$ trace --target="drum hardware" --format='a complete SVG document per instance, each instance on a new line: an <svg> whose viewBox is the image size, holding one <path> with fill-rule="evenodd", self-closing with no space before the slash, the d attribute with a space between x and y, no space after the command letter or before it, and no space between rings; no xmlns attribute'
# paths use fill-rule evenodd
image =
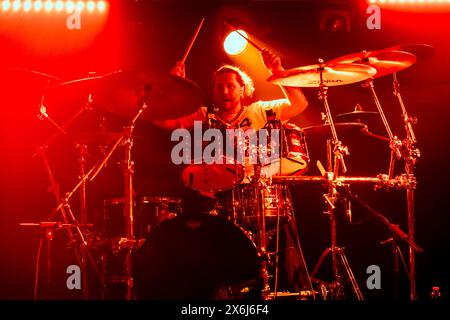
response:
<svg viewBox="0 0 450 320"><path fill-rule="evenodd" d="M410 239L414 241L415 237L415 205L414 201L415 177L414 173L415 171L415 165L417 160L420 156L420 150L416 147L417 141L412 125L416 123L416 119L409 116L402 98L400 90L400 85L395 72L393 78L394 95L397 97L400 106L402 110L402 114L405 125L406 138L404 144L406 151L403 155L405 162L405 171L409 178L414 180L414 185L407 188L408 227L408 235ZM415 252L410 245L409 252L409 270L410 292L410 300L417 300L415 278Z"/></svg>
<svg viewBox="0 0 450 320"><path fill-rule="evenodd" d="M405 124L406 137L405 141L401 141L395 136L393 136L385 117L375 92L372 78L365 84L370 88L375 101L390 139L391 157L389 169L389 178L392 178L395 164L395 157L398 159L405 158L405 175L412 175L412 180L415 180L414 175L414 169L416 161L420 156L420 151L416 147L417 141L412 127L412 123L416 122L414 118L410 118L406 110L399 88L399 83L397 80L397 72L404 70L416 62L417 58L426 59L432 56L435 52L433 47L426 45L401 45L382 50L369 52L362 52L335 59L335 62L355 62L375 67L377 71L376 77L393 74L393 93L397 98L401 108L403 120ZM412 185L407 187L408 227L409 238L414 239L415 228L414 205L414 194L415 182ZM410 290L410 299L413 300L417 299L415 288L415 253L410 245L409 254L409 260L410 270L409 274Z"/></svg>
<svg viewBox="0 0 450 320"><path fill-rule="evenodd" d="M398 258L401 257L403 263L404 269L410 280L410 300L417 300L413 278L411 267L414 267L414 260L411 265L411 260L410 261L409 270L403 258L402 252L397 243L397 239L404 241L408 246L411 258L411 251L414 252L422 253L423 249L415 243L414 238L410 234L410 226L408 223L408 234L404 233L397 224L392 224L385 216L373 209L348 188L339 187L340 192L350 199L357 201L364 206L367 210L369 212L386 226L392 235L392 237L380 244L391 242L393 258L393 264L395 291L394 295L398 294L399 267ZM412 190L411 188L407 188L407 190Z"/></svg>
<svg viewBox="0 0 450 320"><path fill-rule="evenodd" d="M75 226L76 233L80 241L79 243L75 241L75 237L71 229L72 228L66 228L70 243L78 243L78 246L71 246L82 270L84 275L87 275L86 268L87 259L89 259L98 278L101 279L101 275L89 250L88 249L86 240L80 228L83 224L78 223L74 216L69 203L70 199L74 193L85 181L85 177L81 176L79 178L80 182L79 183L72 192L66 193L62 198L60 191L59 186L55 179L47 158L45 151L50 142L62 132L59 125L56 125L59 131L52 136L45 144L38 148L36 154L40 155L44 163L45 168L50 181L52 191L58 204L58 206L49 216L48 220L52 220L58 212L60 212L64 223L68 224L70 219ZM83 109L78 112L64 125L65 127L78 117L84 110L84 106ZM83 296L86 300L88 297L88 290L87 286L83 286ZM41 112L45 112L47 111L42 109L43 105L42 102L44 97L41 102ZM80 197L80 202L83 202L83 193ZM101 282L104 290L107 290L103 282ZM35 299L37 299L37 291L35 291ZM85 280L84 278L82 283L86 284ZM38 279L36 279L36 288L37 284ZM47 114L47 119L49 118Z"/></svg>
<svg viewBox="0 0 450 320"><path fill-rule="evenodd" d="M326 214L329 216L330 223L331 247L327 248L322 254L319 259L311 274L311 278L314 279L322 263L327 255L331 254L333 278L333 282L329 284L330 295L333 300L339 300L344 298L345 294L343 286L344 276L340 271L341 267L344 271L347 278L351 283L353 292L357 300L365 300L356 280L352 270L344 252L344 248L337 246L337 238L335 212L337 202L341 196L338 191L333 172L322 172L328 183L328 194L324 194L323 198L327 208ZM323 166L319 169L323 170Z"/></svg>
<svg viewBox="0 0 450 320"><path fill-rule="evenodd" d="M125 128L123 134L112 147L109 152L97 167L93 167L86 177L92 182L98 174L105 166L119 145L123 143L125 148L125 159L123 163L124 185L124 212L125 222L126 238L129 240L135 240L133 216L133 184L134 164L131 158L131 154L133 143L133 139L132 134L137 121L148 107L147 102L144 101L135 116ZM132 249L131 247L126 250L125 263L124 278L126 278L126 287L127 287L125 300L129 300L133 299L133 286L132 263Z"/></svg>
<svg viewBox="0 0 450 320"><path fill-rule="evenodd" d="M323 197L327 206L327 211L330 221L331 247L326 249L319 260L311 275L313 279L324 258L331 253L333 275L334 280L330 287L333 298L338 299L344 297L342 278L338 264L344 269L347 277L351 282L354 293L358 300L363 300L363 296L361 292L342 248L337 247L336 227L336 223L334 215L335 208L335 204L338 199L338 194L334 185L329 182L338 177L340 170L345 174L347 170L344 159L344 156L349 154L348 148L344 146L338 137L328 101L327 96L327 88L325 81L334 85L357 82L371 77L376 74L376 69L369 67L369 69L361 68L359 64L351 65L358 68L356 72L347 66L343 66L339 64L325 64L323 60L319 58L319 64L317 65L294 69L283 73L279 76L272 78L277 83L287 83L308 86L319 87L319 99L323 101L325 112L325 116L326 122L329 126L332 138L327 144L327 150L328 168L331 172L324 172L324 168L320 166L321 172L328 181L328 194L324 194ZM334 69L341 69L342 75L338 72Z"/></svg>

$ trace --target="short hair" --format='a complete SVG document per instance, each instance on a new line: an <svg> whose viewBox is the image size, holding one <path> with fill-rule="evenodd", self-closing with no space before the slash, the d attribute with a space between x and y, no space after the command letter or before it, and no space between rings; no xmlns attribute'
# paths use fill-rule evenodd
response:
<svg viewBox="0 0 450 320"><path fill-rule="evenodd" d="M253 81L248 74L239 68L239 67L231 65L223 65L214 73L213 78L213 83L215 83L216 76L220 74L227 73L232 73L236 74L238 83L242 86L244 87L244 98L248 99L253 97L253 94L255 90Z"/></svg>

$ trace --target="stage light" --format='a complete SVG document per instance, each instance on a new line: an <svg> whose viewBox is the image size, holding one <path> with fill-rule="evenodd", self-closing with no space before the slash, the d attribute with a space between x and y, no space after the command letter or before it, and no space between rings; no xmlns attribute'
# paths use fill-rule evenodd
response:
<svg viewBox="0 0 450 320"><path fill-rule="evenodd" d="M39 1L35 1L34 4L34 9L35 11L39 11L41 10L43 5L42 6L42 1L38 0Z"/></svg>
<svg viewBox="0 0 450 320"><path fill-rule="evenodd" d="M95 5L94 1L88 1L87 5L87 9L89 12L93 12L95 9Z"/></svg>
<svg viewBox="0 0 450 320"><path fill-rule="evenodd" d="M10 9L11 5L9 0L4 0L2 3L2 11L8 11Z"/></svg>
<svg viewBox="0 0 450 320"><path fill-rule="evenodd" d="M50 11L53 9L53 2L51 0L47 0L45 3L44 8L45 6L45 11L49 12Z"/></svg>
<svg viewBox="0 0 450 320"><path fill-rule="evenodd" d="M98 1L97 4L97 9L101 12L103 12L106 8L106 3L103 1Z"/></svg>
<svg viewBox="0 0 450 320"><path fill-rule="evenodd" d="M55 10L59 12L63 10L64 8L64 2L62 0L58 0L57 2L56 0L55 6Z"/></svg>
<svg viewBox="0 0 450 320"><path fill-rule="evenodd" d="M73 1L67 1L65 4L66 11L70 13L74 11L75 7L75 5Z"/></svg>
<svg viewBox="0 0 450 320"><path fill-rule="evenodd" d="M232 31L226 38L224 42L224 49L227 54L232 55L238 55L240 54L247 48L248 44L247 40L245 39L235 31ZM238 30L241 34L248 38L248 36L246 32L242 30Z"/></svg>
<svg viewBox="0 0 450 320"><path fill-rule="evenodd" d="M30 11L32 7L32 3L31 0L26 0L23 4L23 9L25 12L29 12Z"/></svg>
<svg viewBox="0 0 450 320"><path fill-rule="evenodd" d="M13 11L19 11L21 6L21 1L19 0L15 0L13 3Z"/></svg>
<svg viewBox="0 0 450 320"><path fill-rule="evenodd" d="M78 1L77 4L77 10L81 12L82 10L83 12L84 6L85 5L83 1Z"/></svg>

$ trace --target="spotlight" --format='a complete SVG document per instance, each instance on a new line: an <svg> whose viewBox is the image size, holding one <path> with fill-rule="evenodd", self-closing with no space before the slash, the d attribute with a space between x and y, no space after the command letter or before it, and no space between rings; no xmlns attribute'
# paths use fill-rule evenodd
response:
<svg viewBox="0 0 450 320"><path fill-rule="evenodd" d="M8 11L10 9L11 5L9 0L4 0L2 3L2 10L4 11Z"/></svg>
<svg viewBox="0 0 450 320"><path fill-rule="evenodd" d="M240 33L246 37L248 38L248 36L246 32L242 30L238 30L239 32L234 31L229 34L226 38L224 42L224 49L227 54L232 55L238 55L240 54L247 48L248 44L247 40L242 37L242 36L238 34Z"/></svg>
<svg viewBox="0 0 450 320"><path fill-rule="evenodd" d="M44 8L45 6L45 11L50 12L53 8L53 2L51 0L47 0L45 3Z"/></svg>
<svg viewBox="0 0 450 320"><path fill-rule="evenodd" d="M59 12L63 10L64 8L64 4L62 0L58 0L57 2L56 0L55 6L55 10Z"/></svg>
<svg viewBox="0 0 450 320"><path fill-rule="evenodd" d="M13 11L19 11L19 10L21 6L21 1L19 0L15 0L13 3Z"/></svg>
<svg viewBox="0 0 450 320"><path fill-rule="evenodd" d="M87 8L89 12L93 12L95 9L95 5L94 1L88 1L87 6Z"/></svg>
<svg viewBox="0 0 450 320"><path fill-rule="evenodd" d="M42 6L42 1L38 0L39 1L35 1L34 4L34 9L35 11L39 11L41 10L43 5Z"/></svg>
<svg viewBox="0 0 450 320"><path fill-rule="evenodd" d="M26 0L23 4L23 9L25 12L29 12L30 11L32 7L32 3L31 0Z"/></svg>
<svg viewBox="0 0 450 320"><path fill-rule="evenodd" d="M98 1L97 4L97 9L101 12L102 12L106 9L106 5L105 1Z"/></svg>

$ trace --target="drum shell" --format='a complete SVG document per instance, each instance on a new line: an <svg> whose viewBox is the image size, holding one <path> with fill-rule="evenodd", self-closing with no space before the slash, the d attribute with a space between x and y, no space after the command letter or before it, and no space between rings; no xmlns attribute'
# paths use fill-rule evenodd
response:
<svg viewBox="0 0 450 320"><path fill-rule="evenodd" d="M191 215L183 215L163 222L149 234L144 244L136 253L135 268L135 282L137 299L218 299L225 288L233 287L240 288L248 285L255 286L258 275L258 254L254 244L240 227L220 217L206 214L195 214ZM238 288L236 292L241 292Z"/></svg>

